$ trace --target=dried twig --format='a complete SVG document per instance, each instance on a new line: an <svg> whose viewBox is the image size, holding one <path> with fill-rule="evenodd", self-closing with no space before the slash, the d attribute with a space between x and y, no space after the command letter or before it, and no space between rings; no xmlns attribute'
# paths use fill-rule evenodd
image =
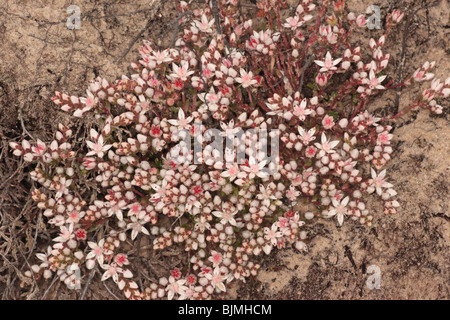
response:
<svg viewBox="0 0 450 320"><path fill-rule="evenodd" d="M302 69L300 78L300 82L298 90L301 94L302 91L304 79L304 77L306 70L307 70L314 59L314 54L313 54L309 56Z"/></svg>
<svg viewBox="0 0 450 320"><path fill-rule="evenodd" d="M102 282L104 286L111 295L117 300L123 300L118 297L110 290L105 281L102 281Z"/></svg>
<svg viewBox="0 0 450 320"><path fill-rule="evenodd" d="M403 32L402 47L399 67L398 70L398 77L397 82L401 82L401 81L403 74L403 69L404 63L406 59L406 46L407 38L409 35L409 29L411 21L411 12L409 11L406 15L406 17ZM396 91L396 95L394 105L395 113L398 113L399 109L400 97L402 89L402 86L399 86Z"/></svg>
<svg viewBox="0 0 450 320"><path fill-rule="evenodd" d="M151 25L153 21L153 18L149 18L151 19L148 19L147 23L145 26L138 34L130 43L127 49L116 59L112 62L116 63L125 57L137 41Z"/></svg>
<svg viewBox="0 0 450 320"><path fill-rule="evenodd" d="M116 63L125 57L137 41L151 25L158 14L159 11L161 7L168 0L161 0L159 4L156 9L156 13L150 18L148 19L146 24L144 27L138 34L130 43L128 47L118 58L114 60L114 63Z"/></svg>
<svg viewBox="0 0 450 320"><path fill-rule="evenodd" d="M218 34L221 35L223 34L221 25L220 20L219 9L217 4L217 0L211 0L212 11L214 18L217 31ZM229 55L231 52L231 48L226 37L223 38L226 48L227 46L228 52Z"/></svg>
<svg viewBox="0 0 450 320"><path fill-rule="evenodd" d="M176 18L174 23L175 25L173 29L174 29L172 36L172 38L170 43L169 48L173 48L175 44L177 36L179 29L179 24L180 20L184 18L185 16L190 15L194 12L190 11L186 11L181 14Z"/></svg>
<svg viewBox="0 0 450 320"><path fill-rule="evenodd" d="M348 245L344 246L345 253L344 254L349 260L356 271L358 269L356 264L354 260L351 252L348 246L346 246Z"/></svg>
<svg viewBox="0 0 450 320"><path fill-rule="evenodd" d="M91 283L96 271L95 269L92 269L89 275L88 279L86 283L79 299L80 300L84 300L84 298Z"/></svg>
<svg viewBox="0 0 450 320"><path fill-rule="evenodd" d="M220 23L219 8L218 10L217 0L211 0L212 10L212 11L214 18L216 26L216 27L218 34L222 34L222 29Z"/></svg>
<svg viewBox="0 0 450 320"><path fill-rule="evenodd" d="M41 300L45 300L45 299L47 296L50 290L59 278L57 275L55 275L52 281L46 290L41 298Z"/></svg>

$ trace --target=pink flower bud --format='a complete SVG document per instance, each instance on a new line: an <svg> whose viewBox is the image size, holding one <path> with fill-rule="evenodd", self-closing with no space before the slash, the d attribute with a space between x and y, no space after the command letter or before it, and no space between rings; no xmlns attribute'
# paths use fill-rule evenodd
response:
<svg viewBox="0 0 450 320"><path fill-rule="evenodd" d="M347 19L350 21L354 21L356 18L355 14L352 12L351 12L347 15Z"/></svg>
<svg viewBox="0 0 450 320"><path fill-rule="evenodd" d="M392 13L391 18L392 16L392 21L395 23L399 23L402 19L404 17L404 13L403 13L399 10L394 10Z"/></svg>
<svg viewBox="0 0 450 320"><path fill-rule="evenodd" d="M364 15L359 15L356 19L356 23L358 27L364 27L366 25L367 21Z"/></svg>
<svg viewBox="0 0 450 320"><path fill-rule="evenodd" d="M350 61L343 61L341 65L342 69L347 70L350 66L350 64L351 66Z"/></svg>
<svg viewBox="0 0 450 320"><path fill-rule="evenodd" d="M345 8L345 0L340 0L336 1L333 1L333 7L335 11L340 12L344 10Z"/></svg>
<svg viewBox="0 0 450 320"><path fill-rule="evenodd" d="M323 87L326 86L328 79L326 75L325 74L319 73L315 79L316 83L319 87Z"/></svg>
<svg viewBox="0 0 450 320"><path fill-rule="evenodd" d="M344 58L350 58L352 55L352 53L350 49L346 49L344 53Z"/></svg>
<svg viewBox="0 0 450 320"><path fill-rule="evenodd" d="M348 120L345 118L342 119L338 122L340 123L338 123L341 128L346 128L348 124Z"/></svg>

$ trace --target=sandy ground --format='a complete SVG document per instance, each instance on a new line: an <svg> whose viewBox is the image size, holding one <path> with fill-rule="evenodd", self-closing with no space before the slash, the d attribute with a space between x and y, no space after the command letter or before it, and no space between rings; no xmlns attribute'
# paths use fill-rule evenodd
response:
<svg viewBox="0 0 450 320"><path fill-rule="evenodd" d="M58 0L38 1L21 1L3 0L0 4L0 136L2 140L0 156L0 207L2 211L0 234L0 295L3 299L38 298L61 299L76 298L76 293L67 293L56 284L48 293L44 287L31 293L18 288L18 277L10 274L27 269L24 257L29 259L45 245L45 241L33 245L33 239L38 232L48 234L43 223L27 229L24 237L18 238L12 230L18 231L25 226L22 221L34 212L28 189L31 185L21 161L7 156L6 142L28 134L47 141L60 120L69 120L49 99L55 89L82 96L89 80L99 75L111 81L127 73L129 64L136 59L136 50L142 39L150 36L164 43L168 41L173 20L176 16L171 3L161 6L140 0L68 1ZM260 275L244 284L235 284L229 292L229 298L244 299L449 299L449 259L450 229L448 208L449 132L448 114L430 117L426 112L420 111L411 118L401 119L394 131L395 158L388 165L389 181L395 185L401 207L397 215L385 217L376 203L371 207L375 217L373 227L363 227L350 222L339 228L334 221L316 220L306 226L309 237L309 253L300 253L293 249L276 252L260 261L262 265ZM437 76L443 79L450 74L450 8L448 1L398 1L378 0L382 15L395 8L412 8L404 52L402 61L402 43L405 29L393 34L386 46L392 57L391 74L400 79L411 73L425 61L436 60L438 67ZM80 30L67 30L66 20L69 15L65 9L70 5L79 5L83 18ZM396 93L387 93L373 101L371 108L377 113L392 112ZM378 266L380 273L380 289L370 289L367 284L369 266ZM400 92L400 106L407 106L420 90L416 87ZM87 297L93 299L112 297L105 287L92 287ZM351 0L348 5L357 13L363 13L372 1ZM379 36L380 30L369 31L371 37ZM365 44L368 40L361 37L361 42Z"/></svg>

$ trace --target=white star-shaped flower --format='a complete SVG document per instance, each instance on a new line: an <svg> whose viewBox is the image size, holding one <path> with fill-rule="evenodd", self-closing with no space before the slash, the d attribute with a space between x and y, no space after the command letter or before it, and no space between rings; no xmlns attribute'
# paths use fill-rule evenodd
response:
<svg viewBox="0 0 450 320"><path fill-rule="evenodd" d="M339 201L334 197L332 198L333 208L327 212L326 217L331 217L336 216L339 224L341 227L342 223L343 225L344 217L347 213L347 209L346 207L349 202L349 198L348 196Z"/></svg>
<svg viewBox="0 0 450 320"><path fill-rule="evenodd" d="M189 123L193 120L193 117L191 116L187 118L185 118L185 114L184 111L180 108L178 112L178 119L172 119L168 120L169 123L182 129L189 129L190 127Z"/></svg>
<svg viewBox="0 0 450 320"><path fill-rule="evenodd" d="M330 52L327 52L326 56L324 61L319 60L315 60L314 62L321 67L320 72L324 72L333 71L337 69L336 65L343 59L341 58L340 58L333 60L331 55Z"/></svg>

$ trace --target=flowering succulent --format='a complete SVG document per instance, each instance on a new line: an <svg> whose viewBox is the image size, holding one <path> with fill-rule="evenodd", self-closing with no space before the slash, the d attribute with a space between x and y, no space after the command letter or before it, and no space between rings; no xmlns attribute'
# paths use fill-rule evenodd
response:
<svg viewBox="0 0 450 320"><path fill-rule="evenodd" d="M392 154L392 121L411 110L420 107L438 114L444 109L437 102L450 95L450 78L442 82L436 78L414 103L393 116L380 118L366 111L372 97L383 91L433 79L434 62L427 62L401 84L395 85L387 73L389 58L382 50L392 28L402 20L404 14L397 10L387 16L386 32L377 40L370 39L367 50L353 45L351 36L368 23L364 16L345 11L345 1L303 0L293 9L283 0L259 0L256 7L259 11L257 23L239 9L237 0L208 1L198 8L181 0L178 6L182 13L191 12L192 21L185 16L179 21L185 28L176 40L173 48L161 48L152 40L145 40L139 50L140 60L132 66L136 73L113 82L98 77L89 84L85 98L56 92L52 101L75 117L91 117L93 125L85 142L77 140L69 126L60 124L54 140L48 143L23 141L9 143L15 154L36 165L30 176L43 187L33 191L33 198L56 232L53 242L45 252L36 256L42 262L33 266L26 276L50 278L54 273L67 284L75 282L75 269L102 269L102 282L111 278L128 299L210 299L225 291L229 282L256 275L260 267L254 256L293 245L299 250L306 250L306 233L301 230L306 221L316 217L335 218L339 226L351 219L370 226L373 217L365 205L370 193L379 197L387 214L396 213L399 206L385 167ZM134 279L136 272L129 246L139 237L148 237L152 242L152 251L161 251L176 247L188 252L179 269L167 270L167 275L141 288ZM235 141L222 150L210 144L213 136ZM271 139L280 143L270 147L278 153L269 157L263 147Z"/></svg>

